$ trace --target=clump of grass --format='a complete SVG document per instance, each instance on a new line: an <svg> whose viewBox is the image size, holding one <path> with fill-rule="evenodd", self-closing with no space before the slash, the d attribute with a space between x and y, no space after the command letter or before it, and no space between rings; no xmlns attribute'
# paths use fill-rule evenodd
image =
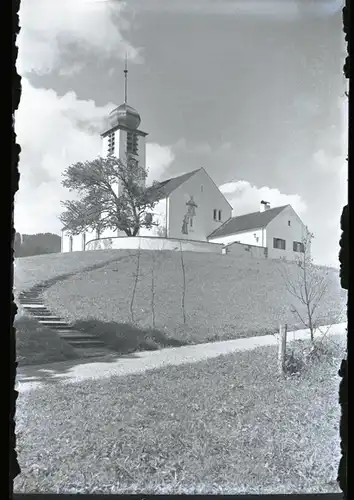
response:
<svg viewBox="0 0 354 500"><path fill-rule="evenodd" d="M19 366L41 364L77 359L78 356L74 348L60 338L56 332L43 326L36 320L23 314L21 314L15 318L14 325L16 329L16 337L17 359Z"/></svg>
<svg viewBox="0 0 354 500"><path fill-rule="evenodd" d="M338 358L338 353L340 352L344 353L344 340L337 337L331 338L325 334L311 342L308 340L300 340L294 341L288 345L285 362L285 371L288 375L295 376L300 376L310 370L312 370L324 363L336 362Z"/></svg>

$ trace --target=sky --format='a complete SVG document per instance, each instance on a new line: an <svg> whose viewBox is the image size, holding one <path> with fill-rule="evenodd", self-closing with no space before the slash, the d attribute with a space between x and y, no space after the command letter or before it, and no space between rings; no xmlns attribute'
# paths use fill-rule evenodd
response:
<svg viewBox="0 0 354 500"><path fill-rule="evenodd" d="M341 209L347 201L347 103L345 93L347 86L342 70L346 51L342 29L341 2L333 0L130 0L126 2L98 0L21 0L18 71L22 77L22 95L19 108L15 115L15 130L22 149L20 159L20 187L15 199L15 225L17 231L27 234L42 232L60 233L60 202L71 196L61 185L62 173L71 163L93 159L101 153L100 133L107 114L124 100L123 66L126 52L129 60L128 102L139 111L142 120L140 128L148 133L147 160L150 181L161 180L204 167L226 196L233 207L233 216L259 210L259 201L265 199L273 206L290 204L314 234L313 255L318 264L338 266Z"/></svg>

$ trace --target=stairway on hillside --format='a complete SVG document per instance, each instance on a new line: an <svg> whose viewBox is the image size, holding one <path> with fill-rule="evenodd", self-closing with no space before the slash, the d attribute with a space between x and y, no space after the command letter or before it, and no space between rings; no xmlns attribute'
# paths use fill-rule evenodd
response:
<svg viewBox="0 0 354 500"><path fill-rule="evenodd" d="M94 335L73 329L71 325L57 316L53 315L49 309L45 306L41 295L45 287L43 286L34 286L30 290L22 292L18 295L18 299L24 311L29 314L42 325L55 331L63 340L69 344L76 350L79 357L99 357L114 354L114 351L110 350L105 344Z"/></svg>

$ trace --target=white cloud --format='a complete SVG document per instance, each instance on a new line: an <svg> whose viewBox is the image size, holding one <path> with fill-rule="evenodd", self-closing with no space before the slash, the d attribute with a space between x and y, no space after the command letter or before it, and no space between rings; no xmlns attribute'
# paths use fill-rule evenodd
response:
<svg viewBox="0 0 354 500"><path fill-rule="evenodd" d="M96 106L95 102L79 100L73 91L60 97L52 90L37 89L31 86L27 79L22 80L23 89L19 108L15 116L15 129L21 149L19 168L20 174L20 184L19 191L16 195L15 212L15 226L18 231L28 234L40 232L60 232L58 216L61 211L60 201L69 198L70 193L61 186L61 174L67 166L78 161L90 160L101 154L101 141L99 133L102 129L102 121L114 105L110 103L103 107ZM154 179L173 161L173 156L168 147L150 143L147 148L147 159Z"/></svg>
<svg viewBox="0 0 354 500"><path fill-rule="evenodd" d="M48 73L55 69L60 69L61 74L69 74L76 71L80 71L84 65L84 61L70 61L70 51L68 44L79 44L81 49L78 53L84 54L88 52L102 56L116 56L122 58L127 51L130 59L139 60L140 54L138 50L130 45L121 32L128 26L121 15L125 8L125 2L97 0L22 0L19 14L21 30L18 36L17 43L19 47L19 54L17 63L18 71L22 75L32 71L41 74Z"/></svg>
<svg viewBox="0 0 354 500"><path fill-rule="evenodd" d="M264 186L259 188L252 185L247 181L240 180L240 181L231 182L221 185L220 189L233 207L233 215L235 216L258 211L261 200L268 201L272 207L290 204L298 214L300 217L307 211L307 205L298 194L283 194L277 189Z"/></svg>
<svg viewBox="0 0 354 500"><path fill-rule="evenodd" d="M148 170L147 184L152 184L153 181L161 181L164 175L164 173L175 159L175 157L170 147L168 146L162 146L158 144L154 143L147 143L146 148L146 163Z"/></svg>

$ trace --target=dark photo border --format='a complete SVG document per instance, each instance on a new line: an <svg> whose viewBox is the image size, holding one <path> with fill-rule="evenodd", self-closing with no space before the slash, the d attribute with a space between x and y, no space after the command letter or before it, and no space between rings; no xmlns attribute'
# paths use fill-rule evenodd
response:
<svg viewBox="0 0 354 500"><path fill-rule="evenodd" d="M13 264L14 258L13 243L15 234L13 213L14 203L14 197L19 187L19 173L18 166L21 149L17 143L13 120L14 112L18 108L21 96L21 79L16 70L16 62L18 50L16 46L16 39L19 32L19 16L20 0L12 0L12 45L11 49L12 57L12 107L11 140L11 162L10 189L5 189L4 197L9 201L5 206L6 220L5 226L10 232L9 245L4 245L10 271L9 280L5 280L10 299L9 304L9 350L5 349L6 363L9 358L9 389L6 400L7 416L9 451L7 457L9 471L7 487L8 494L3 490L0 494L1 498L13 498L20 500L75 499L78 495L32 494L13 494L13 480L21 473L16 452L16 437L15 412L18 393L15 389L15 382L17 365L16 360L16 344L15 329L13 324L17 309L14 299L13 288ZM331 499L348 498L347 475L348 451L348 366L349 350L347 360L343 359L338 371L341 378L339 390L339 402L341 406L340 435L342 456L338 471L338 482L343 494L273 495L261 495L221 496L225 498L240 498L266 500L281 498L330 500ZM348 291L348 303L347 316L348 320L347 341L353 328L350 319L352 296L350 285L349 262L349 221L350 203L343 208L340 224L342 233L339 254L341 287ZM351 49L350 36L350 0L346 0L346 4L343 10L343 27L347 48L347 56L343 67L344 75L349 81L349 99L351 91L350 53ZM110 497L127 498L155 498L164 499L165 495L109 495ZM106 498L108 495L80 495L80 500ZM348 156L348 176L349 194L351 189L351 177L350 172L351 158L349 146ZM350 146L350 123L351 107L349 103L349 144ZM4 2L4 6L8 6L9 2ZM182 495L187 496L199 496L197 495Z"/></svg>

